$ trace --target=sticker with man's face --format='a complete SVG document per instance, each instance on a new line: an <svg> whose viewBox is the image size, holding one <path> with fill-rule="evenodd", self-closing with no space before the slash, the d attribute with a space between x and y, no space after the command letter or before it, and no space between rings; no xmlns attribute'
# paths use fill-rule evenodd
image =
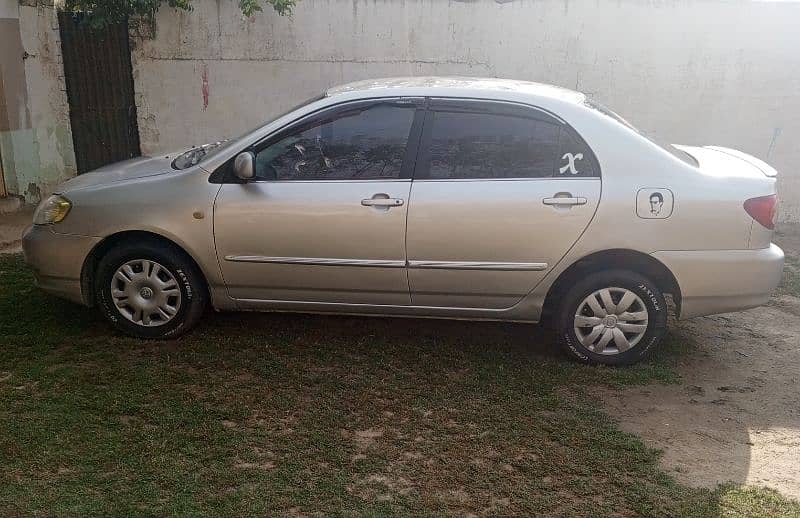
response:
<svg viewBox="0 0 800 518"><path fill-rule="evenodd" d="M640 218L649 219L663 219L668 218L672 214L674 207L674 197L672 191L666 188L643 188L638 191L637 196L637 214Z"/></svg>

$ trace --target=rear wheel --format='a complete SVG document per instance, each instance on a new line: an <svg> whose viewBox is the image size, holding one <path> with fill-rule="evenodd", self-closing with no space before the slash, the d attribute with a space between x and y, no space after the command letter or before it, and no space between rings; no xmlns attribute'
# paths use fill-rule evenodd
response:
<svg viewBox="0 0 800 518"><path fill-rule="evenodd" d="M662 293L652 281L634 272L625 270L612 270L590 274L576 283L565 295L556 316L556 324L558 340L568 355L581 362L614 365L630 364L640 361L658 345L666 331L667 312L665 300Z"/></svg>
<svg viewBox="0 0 800 518"><path fill-rule="evenodd" d="M205 291L201 275L181 251L171 246L155 242L151 243L123 244L114 248L100 260L95 281L96 299L104 316L117 328L127 334L140 338L174 338L186 332L196 324L202 314L206 302Z"/></svg>

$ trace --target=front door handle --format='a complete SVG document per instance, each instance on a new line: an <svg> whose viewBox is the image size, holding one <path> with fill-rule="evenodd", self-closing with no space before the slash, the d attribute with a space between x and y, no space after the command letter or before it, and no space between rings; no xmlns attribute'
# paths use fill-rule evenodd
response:
<svg viewBox="0 0 800 518"><path fill-rule="evenodd" d="M384 207L396 207L401 206L405 203L403 199L395 198L372 198L368 199L361 199L361 206Z"/></svg>
<svg viewBox="0 0 800 518"><path fill-rule="evenodd" d="M587 198L583 197L559 197L543 198L542 203L546 205L557 206L585 205L587 202Z"/></svg>

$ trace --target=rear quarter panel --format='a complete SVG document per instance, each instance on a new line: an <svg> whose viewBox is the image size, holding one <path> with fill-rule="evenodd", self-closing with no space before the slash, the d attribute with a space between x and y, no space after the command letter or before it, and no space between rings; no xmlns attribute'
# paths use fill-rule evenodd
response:
<svg viewBox="0 0 800 518"><path fill-rule="evenodd" d="M594 151L600 164L602 179L602 192L596 215L580 239L538 286L511 311L518 318L525 314L538 313L552 284L565 269L581 258L600 251L614 249L627 249L649 254L666 250L737 250L749 248L750 231L753 221L743 208L742 203L746 198L769 193L770 187L760 179L743 177L739 178L712 176L682 161L636 133L599 113L579 105L563 105L558 113L580 133ZM673 213L663 219L642 219L637 214L637 192L650 188L669 189L674 195Z"/></svg>

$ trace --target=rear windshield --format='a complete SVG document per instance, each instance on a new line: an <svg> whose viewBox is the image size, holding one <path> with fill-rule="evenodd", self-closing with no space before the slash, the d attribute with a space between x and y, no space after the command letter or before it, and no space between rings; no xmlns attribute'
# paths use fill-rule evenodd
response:
<svg viewBox="0 0 800 518"><path fill-rule="evenodd" d="M638 133L647 139L679 159L692 166L700 165L694 157L687 153L666 142L662 142L660 138L654 136L637 128L620 116L603 105L592 100L586 99L585 105L611 118L617 122Z"/></svg>

